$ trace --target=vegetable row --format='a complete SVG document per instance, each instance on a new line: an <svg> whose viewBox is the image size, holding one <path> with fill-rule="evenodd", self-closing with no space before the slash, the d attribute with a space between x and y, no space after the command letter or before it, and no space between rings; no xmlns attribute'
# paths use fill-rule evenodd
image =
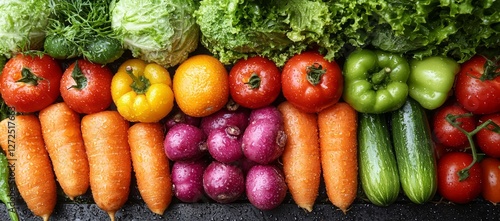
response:
<svg viewBox="0 0 500 221"><path fill-rule="evenodd" d="M449 201L466 204L483 193L484 198L494 203L498 202L498 185L491 177L498 177L499 142L497 97L498 91L476 94L468 91L469 106L460 104L459 91L465 84L480 90L482 85L459 83L460 76L470 77L470 81L479 79L471 77L469 63L464 63L457 72L455 63L449 68L449 59L435 57L439 65L425 66L426 70L406 68L406 76L418 73L430 73L434 76L452 76L448 83L452 85L443 101L438 101L434 110L427 109L410 93L392 110L381 113L358 110L343 97L350 62L359 54L374 55L386 53L365 50L354 51L347 59L342 70L336 63L327 61L317 52L300 53L290 60L280 72L282 94L270 100L262 99L249 108L246 102L230 102L204 116L190 116L183 112L182 106L174 105L174 94L157 92L162 102L152 102L148 105L167 105L166 110L143 105L139 109L127 108L125 113L120 107L128 105L119 103L113 96L117 86L123 86L118 91L138 97L148 94L155 82L161 85L167 92L172 85L168 71L159 65L136 59L125 60L113 75L106 66L94 64L82 59L75 60L58 76L59 62L47 55L40 56L20 55L8 60L1 75L2 95L12 108L0 125L10 133L2 133L0 141L8 160L15 160L14 178L21 195L35 215L48 219L56 204L56 192L58 184L71 200L91 189L94 202L114 219L115 213L127 201L133 168L141 196L153 213L164 214L174 196L184 202L198 202L206 195L216 202L228 204L244 197L261 210L273 209L280 205L288 192L296 204L307 211L312 211L318 195L320 180L324 180L330 202L346 213L358 195L358 178L369 201L380 206L391 205L400 194L400 189L414 203L428 203L437 193ZM73 83L58 88L60 93L45 103L38 93L46 96L49 92L26 94L9 92L8 81L29 92L48 89L40 85L60 86L68 79ZM322 84L329 77L338 96L320 96L324 87L314 83L316 76ZM498 74L498 68L491 69L485 57L477 56L471 62L481 58L480 75ZM101 99L86 94L97 94L91 86L95 83L101 83L97 95L110 102L100 107ZM492 102L470 103L473 96L489 96ZM251 69L250 73L260 78L260 72L269 71L269 63L263 62L266 68ZM393 73L382 64L377 75L382 73L390 79ZM250 62L263 57L238 61L238 65L255 65ZM498 77L480 82L486 84L498 82ZM250 84L245 84L240 90L255 90ZM244 68L230 69L228 80L235 69L244 73ZM445 126L458 130L450 135ZM99 74L107 76L106 80L96 80ZM62 94L74 90L73 98ZM371 87L374 93L386 88ZM32 80L39 83L31 84L20 79ZM462 167L452 167L459 159ZM42 74L52 73L55 80ZM447 150L439 152L435 144ZM366 75L370 76L370 71L359 70ZM261 78L261 85L265 85L266 78ZM86 111L78 108L98 108ZM33 188L44 189L34 193ZM399 57L398 63L407 62ZM71 103L85 99L84 103ZM110 107L113 100L117 108ZM158 111L157 115L147 111ZM476 150L475 143L482 149ZM291 93L285 93L285 86ZM485 169L480 169L484 161Z"/></svg>
<svg viewBox="0 0 500 221"><path fill-rule="evenodd" d="M288 192L300 208L312 211L318 194L320 179L324 180L329 201L345 213L357 197L358 180L369 201L380 206L391 205L402 192L414 203L427 203L437 194L452 202L466 203L480 196L494 204L500 201L499 167L500 147L500 72L497 55L476 54L476 50L498 49L498 20L498 1L398 3L379 1L375 3L330 1L244 1L236 5L231 1L162 1L164 8L147 1L70 1L30 1L22 8L14 1L0 2L0 7L10 7L9 13L42 10L31 18L8 19L4 24L20 38L0 37L0 50L6 63L0 77L0 92L4 101L1 127L0 142L9 162L16 162L11 169L16 185L31 211L46 220L54 210L58 184L71 200L90 189L95 203L114 219L115 214L128 199L131 175L135 174L140 195L153 213L164 214L174 196L184 202L199 202L205 195L220 203L229 203L244 197L259 209L266 210L278 207ZM201 42L213 55L190 55ZM23 22L38 27L27 30L11 28ZM483 32L470 34L470 23L482 28ZM123 61L120 57L128 49L134 58ZM120 66L114 71L109 67L117 62ZM175 73L169 73L167 67L175 68Z"/></svg>

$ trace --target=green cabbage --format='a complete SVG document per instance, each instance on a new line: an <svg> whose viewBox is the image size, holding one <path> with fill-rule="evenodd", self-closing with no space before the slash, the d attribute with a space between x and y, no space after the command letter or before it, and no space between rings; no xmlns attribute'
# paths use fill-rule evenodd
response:
<svg viewBox="0 0 500 221"><path fill-rule="evenodd" d="M189 53L194 51L197 48L199 40L199 27L196 23L193 14L197 7L197 3L193 0L118 0L112 3L111 10L111 21L112 29L117 33L118 37L122 42L125 48L130 50L133 56L149 62L154 62L165 67L170 67L178 64L187 59Z"/></svg>
<svg viewBox="0 0 500 221"><path fill-rule="evenodd" d="M51 4L50 0L2 0L0 3L0 54L10 58L14 54L28 50L34 50L41 49L45 36L45 32L51 12Z"/></svg>

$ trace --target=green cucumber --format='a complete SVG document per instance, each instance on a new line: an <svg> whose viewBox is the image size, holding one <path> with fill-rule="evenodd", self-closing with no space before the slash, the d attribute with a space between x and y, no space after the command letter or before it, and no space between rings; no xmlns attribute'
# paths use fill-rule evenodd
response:
<svg viewBox="0 0 500 221"><path fill-rule="evenodd" d="M54 35L49 35L45 38L44 45L44 51L50 56L56 59L68 59L75 58L81 55L77 44L67 39L66 40L66 36L53 34Z"/></svg>
<svg viewBox="0 0 500 221"><path fill-rule="evenodd" d="M90 61L94 63L102 64L106 64L111 63L118 59L123 55L124 51L120 41L114 38L108 37L97 36L92 39L86 43L86 46L83 52L84 57L85 57Z"/></svg>
<svg viewBox="0 0 500 221"><path fill-rule="evenodd" d="M393 141L399 172L401 185L404 193L413 203L422 204L428 202L434 197L437 189L437 171L436 160L434 152L434 144L431 135L431 131L425 109L419 103L409 97L405 104L399 109L393 112L391 121Z"/></svg>
<svg viewBox="0 0 500 221"><path fill-rule="evenodd" d="M397 165L390 136L389 127L384 114L373 114L359 113L358 137L359 171L360 180L362 188L365 194L372 203L379 206L387 206L393 203L400 193L400 183Z"/></svg>

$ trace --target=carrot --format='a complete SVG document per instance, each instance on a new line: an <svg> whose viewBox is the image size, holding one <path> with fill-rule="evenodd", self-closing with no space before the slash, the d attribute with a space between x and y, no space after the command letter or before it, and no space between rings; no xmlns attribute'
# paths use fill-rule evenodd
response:
<svg viewBox="0 0 500 221"><path fill-rule="evenodd" d="M48 153L47 153L42 135L40 121L35 115L19 115L4 119L0 124L0 143L5 151L8 153L10 164L14 164L13 169L15 182L20 194L27 206L35 215L43 218L43 220L48 220L55 207L57 199L57 184Z"/></svg>
<svg viewBox="0 0 500 221"><path fill-rule="evenodd" d="M39 117L41 125L43 138L53 166L56 177L64 193L72 200L76 197L85 194L89 187L89 165L81 132L80 119L80 115L74 111L65 103L62 102L53 104L43 109L39 113Z"/></svg>
<svg viewBox="0 0 500 221"><path fill-rule="evenodd" d="M161 216L170 204L173 196L170 174L169 162L164 151L163 142L164 138L163 127L160 123L136 123L128 129L128 140L131 150L132 163L139 191L145 203L151 211Z"/></svg>
<svg viewBox="0 0 500 221"><path fill-rule="evenodd" d="M345 213L356 197L358 184L357 176L358 172L357 163L357 113L349 104L340 102L318 113L318 121L321 155L321 161L323 173L323 177L325 184L327 195L332 204L338 207Z"/></svg>
<svg viewBox="0 0 500 221"><path fill-rule="evenodd" d="M319 146L317 119L317 115L303 112L295 107L287 101L285 101L278 105L278 109L282 114L284 122L284 131L287 136L287 140L284 151L282 155L283 170L285 175L285 179L291 195L296 204L307 211L311 212L318 195L321 177L320 151Z"/></svg>
<svg viewBox="0 0 500 221"><path fill-rule="evenodd" d="M132 168L130 150L127 135L129 127L129 122L124 119L117 111L104 111L87 115L82 118L81 124L82 134L88 157L90 169L90 186L93 198L98 207L107 212L112 221L115 220L115 214L125 203L128 199L130 189Z"/></svg>

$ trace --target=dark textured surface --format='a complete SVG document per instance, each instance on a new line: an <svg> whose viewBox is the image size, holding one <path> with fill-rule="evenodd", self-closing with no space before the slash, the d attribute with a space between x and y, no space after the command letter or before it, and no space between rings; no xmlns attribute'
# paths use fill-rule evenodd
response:
<svg viewBox="0 0 500 221"><path fill-rule="evenodd" d="M422 205L410 204L394 204L386 208L377 207L371 204L362 203L353 205L346 215L330 204L316 204L312 213L307 213L293 204L284 204L272 211L260 211L248 203L225 204L207 203L185 204L172 204L163 216L156 215L149 211L143 204L135 203L128 203L116 215L117 220L235 220L288 220L292 221L299 220L500 220L500 207L491 204L477 203L472 203L464 205L453 205L445 203L430 203ZM50 220L109 220L108 215L93 204L58 204ZM19 213L23 220L42 220L33 215L24 205L18 205ZM8 220L4 205L0 205L0 220Z"/></svg>
<svg viewBox="0 0 500 221"><path fill-rule="evenodd" d="M289 221L310 220L318 221L327 220L436 220L465 220L469 221L488 220L500 220L500 205L494 205L479 198L467 204L462 205L452 204L441 199L438 195L430 202L422 205L411 203L402 193L395 203L387 207L378 207L364 200L363 193L359 188L358 196L349 211L345 214L330 203L327 198L323 183L321 184L318 197L313 211L309 213L297 207L288 194L282 205L275 209L268 211L261 211L249 203L244 197L235 203L221 204L206 199L201 202L189 204L179 202L175 197L163 216L156 215L149 210L142 200L133 179L128 202L117 212L116 217L118 221L124 221L135 220L139 221L150 220L185 220L189 221L250 220L267 220L272 221L285 220ZM60 190L58 202L50 220L72 221L109 220L108 215L93 203L90 190L87 194L76 199L77 203L69 201ZM22 220L41 220L41 218L34 216L20 197L16 189L12 187L15 200L15 205ZM5 205L0 204L0 221L5 221L9 220Z"/></svg>

